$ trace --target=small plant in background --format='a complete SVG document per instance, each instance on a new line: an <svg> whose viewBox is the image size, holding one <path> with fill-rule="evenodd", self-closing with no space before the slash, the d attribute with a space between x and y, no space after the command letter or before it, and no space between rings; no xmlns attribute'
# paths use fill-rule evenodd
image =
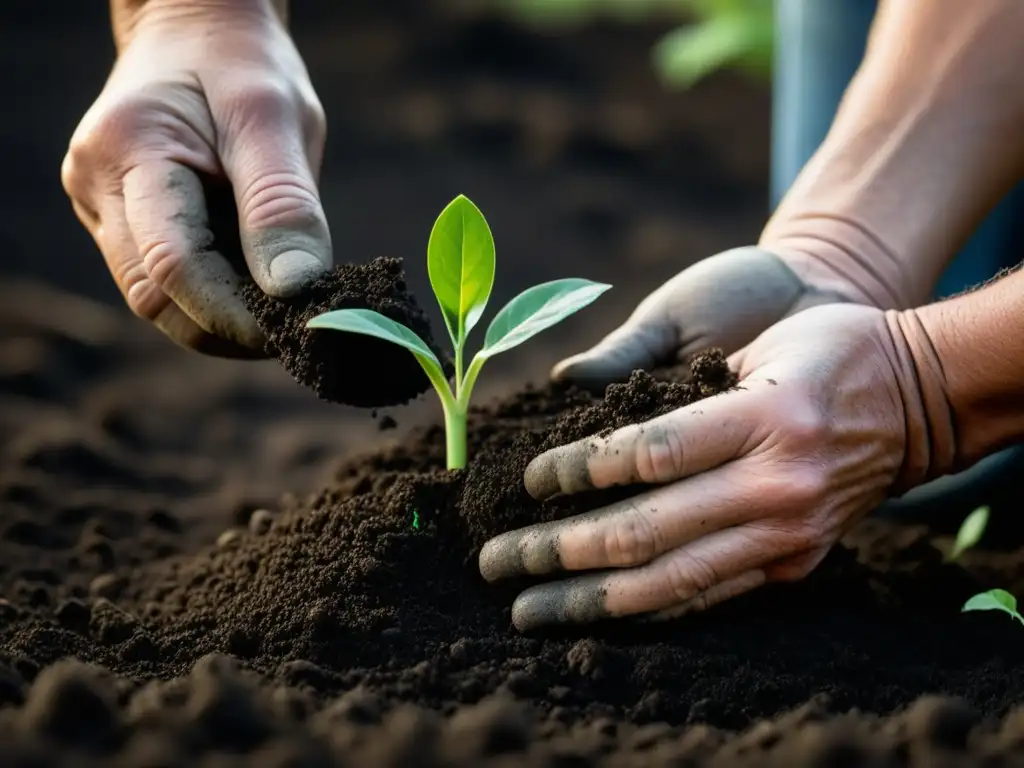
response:
<svg viewBox="0 0 1024 768"><path fill-rule="evenodd" d="M307 324L309 328L334 330L372 336L404 347L414 355L433 385L441 401L445 419L447 463L448 469L462 469L466 463L467 415L473 388L484 362L495 355L515 347L593 302L612 286L582 279L572 278L547 282L528 289L511 300L494 317L486 332L483 346L465 366L465 345L469 333L481 318L492 290L496 268L495 245L490 229L482 213L467 197L460 195L443 210L434 225L428 243L427 263L429 278L453 344L455 369L452 387L446 378L442 364L426 343L410 329L370 309L345 309L328 312L314 318Z"/></svg>
<svg viewBox="0 0 1024 768"><path fill-rule="evenodd" d="M959 529L952 548L945 558L947 562L952 562L958 559L962 553L976 545L981 539L989 521L990 509L986 506L981 506L965 518Z"/></svg>
<svg viewBox="0 0 1024 768"><path fill-rule="evenodd" d="M718 69L737 68L761 78L769 77L772 68L774 39L774 17L773 0L487 0L492 6L496 5L530 22L545 25L573 23L600 15L612 16L626 22L646 20L659 13L693 19L693 23L685 24L670 32L655 44L652 56L656 70L669 85L687 88ZM485 0L461 0L462 6L479 5Z"/></svg>
<svg viewBox="0 0 1024 768"><path fill-rule="evenodd" d="M987 610L997 610L1002 611L1024 624L1024 619L1018 611L1016 598L1007 591L1000 589L993 589L973 596L965 603L961 610L965 612Z"/></svg>
<svg viewBox="0 0 1024 768"><path fill-rule="evenodd" d="M990 508L983 505L966 517L959 529L953 546L945 559L948 562L954 562L966 551L976 546L983 536L989 520ZM1024 619L1018 611L1016 598L1004 589L994 589L974 595L966 601L960 612L969 612L987 610L1001 610L1024 624Z"/></svg>

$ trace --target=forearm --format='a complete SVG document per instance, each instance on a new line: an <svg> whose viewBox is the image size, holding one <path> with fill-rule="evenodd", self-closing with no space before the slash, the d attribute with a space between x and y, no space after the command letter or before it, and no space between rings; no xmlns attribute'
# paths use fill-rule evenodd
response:
<svg viewBox="0 0 1024 768"><path fill-rule="evenodd" d="M787 253L825 282L859 284L863 298L886 308L916 306L925 301L942 271L990 209L1024 174L1024 143L1020 139L1024 116L1024 91L1018 82L1024 66L1024 4L1018 0L989 0L955 4L945 0L882 0L863 64L849 87L826 140L799 177L762 234L762 246Z"/></svg>
<svg viewBox="0 0 1024 768"><path fill-rule="evenodd" d="M961 469L1002 448L1024 440L1024 271L1019 270L966 295L913 310L889 313L888 318L905 375L915 393L907 400L908 448L908 471L918 481L940 474Z"/></svg>
<svg viewBox="0 0 1024 768"><path fill-rule="evenodd" d="M130 37L141 16L146 13L160 13L164 14L185 13L213 9L237 10L243 12L264 12L268 10L274 11L283 24L287 25L289 18L289 8L290 0L110 0L110 12L115 41L119 49Z"/></svg>

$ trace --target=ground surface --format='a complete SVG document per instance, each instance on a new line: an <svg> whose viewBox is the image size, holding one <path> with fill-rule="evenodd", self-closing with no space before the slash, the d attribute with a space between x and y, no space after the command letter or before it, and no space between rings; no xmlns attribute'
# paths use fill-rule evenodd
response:
<svg viewBox="0 0 1024 768"><path fill-rule="evenodd" d="M558 353L592 342L662 280L703 255L751 240L760 225L765 197L767 98L762 88L723 76L682 97L661 91L648 68L645 49L658 30L589 29L559 39L495 24L413 15L415 4L393 3L385 10L300 14L297 34L333 123L323 187L340 259L363 262L382 254L404 256L411 289L427 299L423 253L432 217L459 191L474 197L490 218L498 243L498 301L539 280L580 275L616 285L589 311L490 365L481 382L482 402L499 395L470 428L475 460L461 479L442 472L443 444L429 400L387 412L399 429L384 432L368 413L329 405L297 386L279 366L204 360L170 347L121 308L91 245L74 222L56 180L63 145L107 66L101 16L68 19L55 29L26 18L3 25L9 69L31 55L42 70L33 92L20 80L24 119L0 125L20 189L4 192L0 295L0 759L3 765L504 765L855 765L1018 764L1024 739L1022 630L1003 616L957 614L964 597L984 586L1022 587L1017 551L970 555L967 570L943 564L934 531L867 523L803 585L764 592L712 613L665 626L609 628L569 637L519 637L508 624L509 592L483 588L474 572L474 550L489 534L570 509L532 504L521 488L521 468L541 448L688 401L694 389L638 377L601 400L539 384ZM718 386L713 365L700 374L708 392ZM689 382L686 367L661 376ZM1001 510L1018 511L1009 492Z"/></svg>

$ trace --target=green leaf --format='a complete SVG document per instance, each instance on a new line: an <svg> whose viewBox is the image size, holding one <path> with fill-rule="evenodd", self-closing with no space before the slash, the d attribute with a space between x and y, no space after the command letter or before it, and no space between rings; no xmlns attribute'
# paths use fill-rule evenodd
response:
<svg viewBox="0 0 1024 768"><path fill-rule="evenodd" d="M726 12L712 15L702 22L674 30L657 43L652 54L657 68L666 80L675 86L689 87L712 72L732 64L742 63L754 72L767 71L771 67L773 38L773 21L770 15L762 17L756 14Z"/></svg>
<svg viewBox="0 0 1024 768"><path fill-rule="evenodd" d="M459 195L442 212L435 223L429 239L427 257L429 278L454 344L457 349L482 316L492 289L495 273L495 244L487 222L480 210L464 195Z"/></svg>
<svg viewBox="0 0 1024 768"><path fill-rule="evenodd" d="M976 545L982 537L987 526L990 510L988 506L981 506L965 518L958 532L952 549L949 554L947 560L952 561L958 558L962 553Z"/></svg>
<svg viewBox="0 0 1024 768"><path fill-rule="evenodd" d="M1024 623L1024 618L1017 612L1017 600L1013 595L1003 589L995 589L972 596L962 607L962 612L985 610L998 610L1006 613Z"/></svg>
<svg viewBox="0 0 1024 768"><path fill-rule="evenodd" d="M408 328L375 311L367 309L343 309L329 312L316 316L307 323L307 327L313 329L326 329L365 335L387 341L406 348L414 355L435 388L443 402L447 402L451 397L449 386L443 372L443 367L435 354L417 334ZM358 366L359 362L353 361L353 366Z"/></svg>
<svg viewBox="0 0 1024 768"><path fill-rule="evenodd" d="M515 347L588 305L609 289L609 285L576 278L570 278L540 284L524 291L503 307L495 317L487 330L484 345L476 356L486 358Z"/></svg>

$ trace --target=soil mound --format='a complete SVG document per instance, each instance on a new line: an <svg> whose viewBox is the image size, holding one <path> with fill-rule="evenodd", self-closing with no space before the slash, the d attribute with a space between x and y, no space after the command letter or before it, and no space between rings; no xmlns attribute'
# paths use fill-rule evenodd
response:
<svg viewBox="0 0 1024 768"><path fill-rule="evenodd" d="M149 764L133 752L170 744L182 763L212 749L247 753L257 765L330 764L336 757L372 759L383 765L461 765L494 755L555 756L564 743L582 766L601 756L652 765L716 755L738 759L745 750L791 764L821 764L819 755L890 756L921 740L923 750L961 749L984 715L1003 716L1022 697L1024 652L1011 623L988 616L960 617L956 607L979 586L923 540L904 548L885 572L868 566L841 547L804 584L761 590L706 614L658 625L622 622L575 632L523 637L510 627L509 606L517 586L489 588L477 574L475 556L486 538L508 529L593 508L629 493L630 489L596 492L588 498L536 502L523 490L522 472L530 459L549 447L645 419L727 389L735 383L720 353L707 353L683 368L635 374L600 397L558 383L529 389L474 412L469 429L470 465L458 474L445 471L442 429L428 428L402 444L343 463L332 485L306 499L287 499L276 509L255 511L204 551L119 572L100 594L29 612L10 606L0 638L4 700L25 705L7 718L28 745L60 740L103 754L119 752L133 765ZM959 699L924 699L900 719L825 717L852 709L886 714L927 693L950 693ZM87 706L95 723L84 730L70 711ZM749 729L760 718L782 718L731 740L725 731Z"/></svg>

